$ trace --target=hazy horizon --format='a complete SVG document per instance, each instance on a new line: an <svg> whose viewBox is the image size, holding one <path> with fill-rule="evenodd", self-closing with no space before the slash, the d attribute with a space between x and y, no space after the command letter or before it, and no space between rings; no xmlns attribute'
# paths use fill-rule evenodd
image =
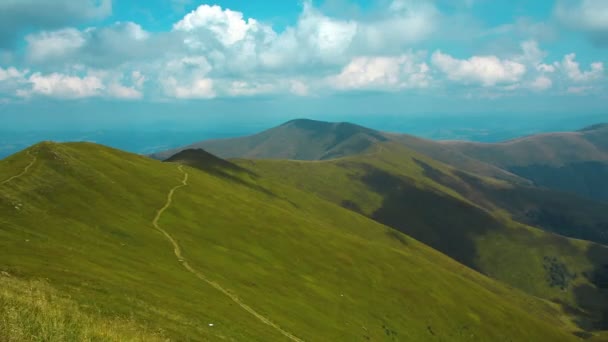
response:
<svg viewBox="0 0 608 342"><path fill-rule="evenodd" d="M224 122L203 117L196 119L187 116L168 122L162 120L132 123L123 127L115 127L112 123L104 125L95 122L75 123L71 126L41 126L24 125L10 130L0 128L0 159L38 142L48 140L61 142L72 141L86 141L98 143L140 154L148 154L185 145L203 140L229 138L254 134L294 119L307 119L336 122L350 122L381 131L409 134L435 140L466 140L480 142L498 142L533 134L562 131L574 131L594 124L608 122L602 114L581 115L577 116L565 114L552 116L550 121L544 114L516 114L494 115L490 120L486 114L457 115L425 114L427 115L391 116L358 116L329 115L305 117L271 116L254 121L232 122Z"/></svg>

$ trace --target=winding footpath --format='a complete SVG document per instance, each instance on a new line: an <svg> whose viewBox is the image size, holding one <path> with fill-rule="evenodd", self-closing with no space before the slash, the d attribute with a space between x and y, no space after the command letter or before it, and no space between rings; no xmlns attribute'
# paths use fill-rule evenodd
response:
<svg viewBox="0 0 608 342"><path fill-rule="evenodd" d="M185 175L180 185L178 185L170 190L167 196L167 200L164 206L160 209L158 211L152 223L155 229L162 233L173 246L174 250L174 254L183 267L198 278L217 290L222 293L243 309L265 324L273 328L286 337L293 341L303 342L303 340L284 330L264 316L255 311L255 310L241 301L238 297L227 290L217 283L209 279L203 274L192 267L183 257L181 248L177 242L167 231L160 227L159 223L158 223L164 211L168 209L172 203L172 199L175 192L177 190L188 185L188 173L183 170L183 166L181 165L177 168Z"/></svg>
<svg viewBox="0 0 608 342"><path fill-rule="evenodd" d="M22 172L5 180L1 182L0 181L0 186L4 185L22 176L28 172L28 171L34 164L37 160L37 157L33 155L28 151L26 153L32 157L32 161L26 166Z"/></svg>

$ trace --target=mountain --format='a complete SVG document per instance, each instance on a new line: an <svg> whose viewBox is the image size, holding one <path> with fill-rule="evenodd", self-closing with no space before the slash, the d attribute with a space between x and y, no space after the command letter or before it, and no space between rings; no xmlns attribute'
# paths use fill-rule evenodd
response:
<svg viewBox="0 0 608 342"><path fill-rule="evenodd" d="M559 303L570 310L580 313L578 321L581 326L606 329L608 310L607 284L608 248L601 245L563 237L554 233L605 241L608 226L607 205L591 202L595 206L587 207L590 201L533 187L525 187L489 178L483 178L455 169L393 142L387 142L375 146L361 155L325 161L235 160L237 164L266 179L292 185L398 230L430 246L475 270L536 296ZM534 228L530 224L537 225L545 231Z"/></svg>
<svg viewBox="0 0 608 342"><path fill-rule="evenodd" d="M205 141L181 148L153 154L152 157L163 160L184 149L194 149L201 148L215 155L225 158L232 158L236 157L260 159L270 158L275 159L319 160L335 158L359 153L377 142L387 140L383 133L360 126L348 123L331 123L301 119L290 121L282 125L249 137Z"/></svg>
<svg viewBox="0 0 608 342"><path fill-rule="evenodd" d="M575 132L553 133L536 135L495 144L486 144L467 142L451 142L445 143L451 149L468 156L493 165L530 180L536 185L575 193L589 198L608 201L608 124L598 124Z"/></svg>
<svg viewBox="0 0 608 342"><path fill-rule="evenodd" d="M89 337L110 340L235 340L258 341L291 340L470 340L567 341L592 336L568 320L575 307L566 307L534 297L484 276L404 234L360 214L323 199L319 195L274 179L246 165L224 162L202 151L188 151L165 163L90 143L41 143L0 161L0 315L0 340L81 340ZM563 257L548 246L545 260L541 254L508 267L512 270L541 258L558 287L569 281L567 292L536 283L539 278L545 284L545 274L530 274L529 283L565 298L571 294L570 287L582 287L595 305L604 305L594 296L595 285L578 271L594 272L592 256L579 253L604 253L601 247L589 243L551 236L565 253ZM501 269L512 259L495 256L482 261ZM455 203L465 219L478 209ZM380 188L395 185L372 178L368 180ZM352 188L342 189L356 194L361 188L357 179ZM328 162L327 173L344 171ZM500 245L500 239L477 235ZM541 231L530 231L531 236L544 236ZM532 253L513 249L510 254ZM432 200L439 196L429 191Z"/></svg>
<svg viewBox="0 0 608 342"><path fill-rule="evenodd" d="M457 141L434 141L405 134L386 133L347 123L332 123L299 119L249 137L204 141L183 148L157 153L152 157L163 160L184 149L202 148L223 158L323 160L360 154L374 144L390 141L396 142L413 150L461 170L483 176L505 180L522 185L533 185L576 194L590 199L608 201L608 124L599 124L574 132L540 134L500 143L481 143Z"/></svg>

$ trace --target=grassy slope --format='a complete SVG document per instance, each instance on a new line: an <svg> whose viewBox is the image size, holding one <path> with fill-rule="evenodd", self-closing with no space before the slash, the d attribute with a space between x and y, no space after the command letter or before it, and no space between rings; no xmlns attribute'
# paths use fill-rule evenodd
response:
<svg viewBox="0 0 608 342"><path fill-rule="evenodd" d="M555 306L503 286L384 226L290 187L262 181L255 176L233 172L241 181L188 168L189 185L176 191L171 205L159 222L181 245L185 256L194 267L236 294L243 301L285 329L306 340L411 340L448 339L452 341L522 340L553 341L573 339L563 331L572 328L560 320ZM203 283L182 268L164 237L153 229L151 222L157 209L165 203L168 190L179 184L182 176L174 164L166 164L92 144L56 144L44 143L0 162L0 179L7 179L16 174L36 155L37 161L26 174L2 186L0 196L0 269L19 279L47 278L48 284L75 303L83 314L108 319L132 322L144 331L161 329L156 335L181 340L282 340L282 336L241 309L216 290Z"/></svg>
<svg viewBox="0 0 608 342"><path fill-rule="evenodd" d="M86 341L164 341L162 337L141 327L131 321L122 319L110 319L93 314L83 312L75 302L67 298L43 281L26 281L14 278L7 274L1 274L0 279L0 339L7 342L36 341L71 341L75 342Z"/></svg>
<svg viewBox="0 0 608 342"><path fill-rule="evenodd" d="M579 323L589 328L591 320L601 327L605 326L606 291L597 279L602 278L608 261L608 250L596 244L557 236L515 222L504 211L490 203L484 203L488 198L476 198L465 191L455 191L459 186L437 182L425 169L430 167L460 181L460 189L470 187L457 173L448 167L393 143L377 146L365 155L321 162L281 161L238 161L239 165L276 181L293 185L396 228L488 275L537 296L563 303L568 307L585 310L590 315ZM485 187L498 189L511 187L506 183L490 179L478 179Z"/></svg>

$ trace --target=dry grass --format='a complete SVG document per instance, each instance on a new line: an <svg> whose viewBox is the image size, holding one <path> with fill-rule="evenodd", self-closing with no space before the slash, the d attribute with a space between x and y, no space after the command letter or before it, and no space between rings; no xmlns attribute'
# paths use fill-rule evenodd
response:
<svg viewBox="0 0 608 342"><path fill-rule="evenodd" d="M167 341L158 333L151 333L128 319L111 319L102 318L84 312L72 301L68 298L62 297L48 284L42 281L25 281L2 274L0 278L0 340L8 342L17 341Z"/></svg>

